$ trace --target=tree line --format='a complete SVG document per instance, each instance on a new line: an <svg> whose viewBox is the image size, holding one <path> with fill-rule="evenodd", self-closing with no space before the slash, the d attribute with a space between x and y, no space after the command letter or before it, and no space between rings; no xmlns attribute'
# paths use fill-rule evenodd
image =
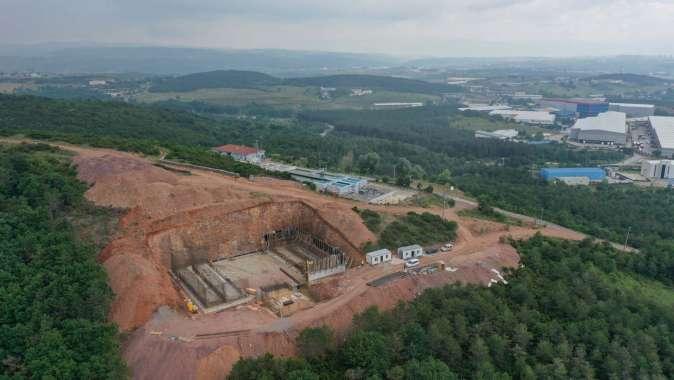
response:
<svg viewBox="0 0 674 380"><path fill-rule="evenodd" d="M621 264L620 254L609 246L593 244L589 241L577 242L561 241L537 236L528 241L514 243L522 258L523 266L509 275L507 285L499 284L491 287L452 285L439 289L429 289L409 304L401 303L391 311L384 312L371 308L354 317L352 329L342 344L336 345L333 331L326 327L303 330L296 341L302 357L281 360L270 355L239 360L229 375L229 380L258 379L385 379L389 380L476 379L613 379L622 378L666 379L674 377L674 309L671 304L624 287L614 279L624 276L644 283L643 287L658 286Z"/></svg>
<svg viewBox="0 0 674 380"><path fill-rule="evenodd" d="M0 145L0 379L118 379L126 377L126 368L119 352L119 344L116 327L106 320L113 295L107 284L105 271L96 260L98 250L92 243L81 240L69 219L76 213L96 212L95 207L87 207L83 194L87 187L76 179L76 174L64 153L45 145L21 145L8 147Z"/></svg>

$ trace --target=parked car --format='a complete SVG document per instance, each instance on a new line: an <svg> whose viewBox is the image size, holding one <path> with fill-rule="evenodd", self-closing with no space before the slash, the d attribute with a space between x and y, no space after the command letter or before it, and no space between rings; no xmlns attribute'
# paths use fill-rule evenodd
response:
<svg viewBox="0 0 674 380"><path fill-rule="evenodd" d="M410 268L418 266L420 262L419 259L413 259L415 258L411 259L410 259L405 262L405 266L406 268Z"/></svg>

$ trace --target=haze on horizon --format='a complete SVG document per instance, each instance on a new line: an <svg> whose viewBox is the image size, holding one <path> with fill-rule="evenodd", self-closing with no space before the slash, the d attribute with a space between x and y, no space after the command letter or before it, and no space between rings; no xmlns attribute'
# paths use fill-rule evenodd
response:
<svg viewBox="0 0 674 380"><path fill-rule="evenodd" d="M5 0L0 3L0 45L81 42L107 44L124 44L246 49L267 48L375 53L411 56L586 56L626 54L674 55L674 27L674 0L644 0L638 1L616 0L414 0L340 0L329 2L310 0L201 0L197 2L186 0L71 0L64 2L53 0Z"/></svg>

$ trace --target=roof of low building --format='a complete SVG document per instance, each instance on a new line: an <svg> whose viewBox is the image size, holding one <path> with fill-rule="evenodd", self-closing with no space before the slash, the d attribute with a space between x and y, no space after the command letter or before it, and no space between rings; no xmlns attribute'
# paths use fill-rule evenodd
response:
<svg viewBox="0 0 674 380"><path fill-rule="evenodd" d="M554 122L556 116L546 111L539 111L517 110L495 110L488 113L491 115L497 115L505 117L513 117L517 119L524 120L528 120L545 121Z"/></svg>
<svg viewBox="0 0 674 380"><path fill-rule="evenodd" d="M614 105L622 107L644 108L654 108L656 107L652 104L646 104L626 103L610 103L610 105Z"/></svg>
<svg viewBox="0 0 674 380"><path fill-rule="evenodd" d="M259 150L255 148L246 146L231 144L224 145L213 148L213 150L222 153L244 154L245 155L253 154L259 151L263 151L264 150Z"/></svg>
<svg viewBox="0 0 674 380"><path fill-rule="evenodd" d="M420 249L422 248L421 246L417 244L412 244L414 245L410 245L401 247L398 248L399 251L403 251Z"/></svg>
<svg viewBox="0 0 674 380"><path fill-rule="evenodd" d="M375 251L369 252L365 255L368 257L377 256L380 256L386 254L390 254L391 252L387 249L380 249Z"/></svg>
<svg viewBox="0 0 674 380"><path fill-rule="evenodd" d="M608 111L600 114L594 117L589 117L577 120L572 129L578 129L582 131L599 130L617 133L626 133L627 131L626 114L622 112Z"/></svg>
<svg viewBox="0 0 674 380"><path fill-rule="evenodd" d="M594 99L571 98L545 98L544 101L557 102L573 104L607 104L607 102L602 100Z"/></svg>

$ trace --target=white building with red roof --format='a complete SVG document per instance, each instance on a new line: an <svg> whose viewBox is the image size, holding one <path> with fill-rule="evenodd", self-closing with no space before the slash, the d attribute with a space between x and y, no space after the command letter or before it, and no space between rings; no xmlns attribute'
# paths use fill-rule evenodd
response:
<svg viewBox="0 0 674 380"><path fill-rule="evenodd" d="M212 148L212 150L224 156L228 156L240 161L246 161L252 163L260 163L265 157L265 152L264 150L246 146L231 144L228 144Z"/></svg>

